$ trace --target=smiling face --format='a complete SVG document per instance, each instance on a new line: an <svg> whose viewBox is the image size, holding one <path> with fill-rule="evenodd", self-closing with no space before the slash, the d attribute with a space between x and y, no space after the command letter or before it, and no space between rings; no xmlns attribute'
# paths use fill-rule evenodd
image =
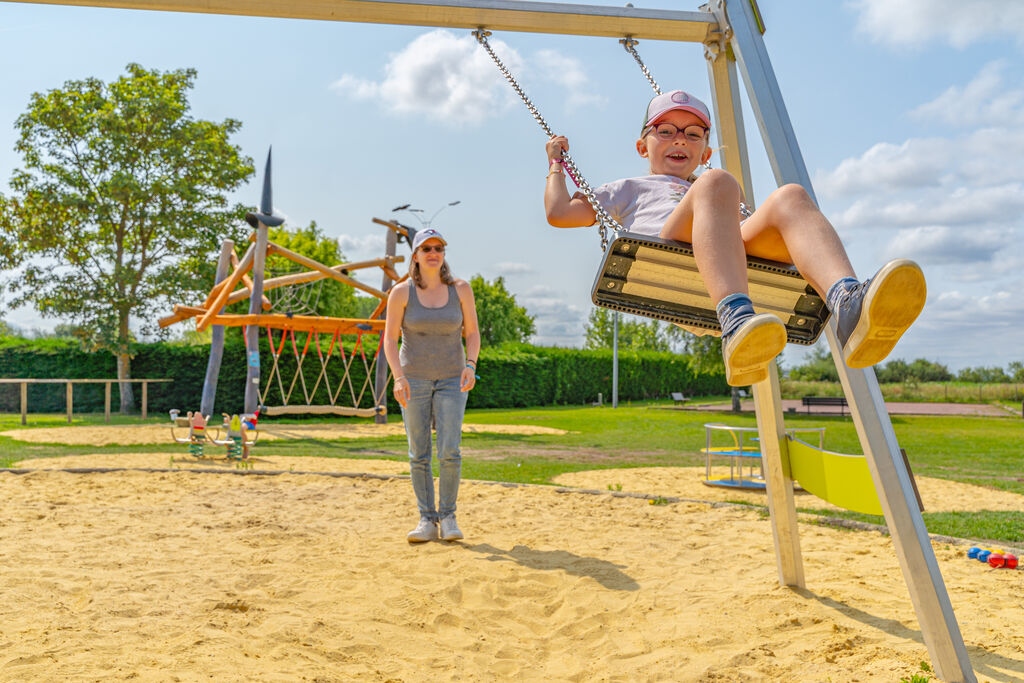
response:
<svg viewBox="0 0 1024 683"><path fill-rule="evenodd" d="M699 165L707 162L711 154L706 129L702 138L698 141L691 140L681 132L671 139L663 139L649 127L644 137L636 142L637 151L640 155L649 159L651 175L669 175L685 179L691 175ZM657 120L656 124L669 123L681 130L691 126L705 127L703 122L695 114L680 110L671 110Z"/></svg>
<svg viewBox="0 0 1024 683"><path fill-rule="evenodd" d="M445 246L441 240L436 238L430 238L418 247L413 257L421 268L436 269L440 269L444 262L445 254L444 250Z"/></svg>

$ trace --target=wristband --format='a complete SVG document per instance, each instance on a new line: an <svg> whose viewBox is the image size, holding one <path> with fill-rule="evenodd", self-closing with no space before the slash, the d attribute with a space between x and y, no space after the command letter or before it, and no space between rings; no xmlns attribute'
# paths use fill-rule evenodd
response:
<svg viewBox="0 0 1024 683"><path fill-rule="evenodd" d="M550 176L555 174L564 175L562 170L560 166L558 167L553 169L549 171L546 177L546 178L550 178Z"/></svg>

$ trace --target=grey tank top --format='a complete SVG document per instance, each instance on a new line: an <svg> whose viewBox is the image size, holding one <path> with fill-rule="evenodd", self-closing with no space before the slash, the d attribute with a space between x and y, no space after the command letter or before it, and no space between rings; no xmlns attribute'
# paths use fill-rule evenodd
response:
<svg viewBox="0 0 1024 683"><path fill-rule="evenodd" d="M402 344L400 348L400 364L406 376L414 379L435 380L446 379L460 375L466 363L462 341L463 315L458 295L454 286L448 285L448 302L440 308L428 308L423 306L419 299L416 284L410 283L408 300L402 326Z"/></svg>

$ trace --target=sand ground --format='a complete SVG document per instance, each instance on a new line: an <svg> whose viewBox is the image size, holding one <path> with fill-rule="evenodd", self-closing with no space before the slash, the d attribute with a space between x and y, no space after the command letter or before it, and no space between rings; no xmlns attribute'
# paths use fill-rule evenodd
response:
<svg viewBox="0 0 1024 683"><path fill-rule="evenodd" d="M167 453L82 456L17 463L39 471L0 476L0 680L281 681L895 681L912 676L929 656L889 537L876 533L800 524L806 590L779 586L769 521L753 509L694 502L654 505L643 499L613 495L607 488L708 500L752 495L702 486L703 468L652 468L584 472L560 476L559 483L604 491L599 496L544 487L462 482L458 511L466 540L409 545L404 534L416 523L413 495L400 461L257 457L253 467L286 472L275 476L224 476L194 471L176 459L173 471L75 474L41 467L161 467L171 466ZM936 542L935 551L974 669L981 681L1024 681L1024 572L993 569L965 557L966 547ZM922 495L928 509L975 509L979 497L973 487L921 478ZM1021 496L985 491L985 508L1022 509ZM292 474L289 470L368 472L385 478ZM233 468L235 463L199 463L207 469Z"/></svg>
<svg viewBox="0 0 1024 683"><path fill-rule="evenodd" d="M10 437L23 442L102 446L115 445L150 445L174 443L175 438L188 438L188 428L174 428L168 425L104 426L70 426L0 431L0 436ZM392 422L382 425L369 423L337 424L324 423L316 424L285 424L260 427L258 441L267 442L283 439L337 439L383 437L405 434L402 422ZM558 435L565 434L566 430L532 425L507 425L463 424L463 433L546 434ZM212 437L217 438L216 426L211 426Z"/></svg>

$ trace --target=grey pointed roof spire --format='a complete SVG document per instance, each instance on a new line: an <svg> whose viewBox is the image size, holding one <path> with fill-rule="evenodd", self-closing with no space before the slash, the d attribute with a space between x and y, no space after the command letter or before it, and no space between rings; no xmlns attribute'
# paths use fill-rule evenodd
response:
<svg viewBox="0 0 1024 683"><path fill-rule="evenodd" d="M279 216L274 215L272 196L272 145L268 150L264 174L264 180L260 207L258 213L251 212L246 214L246 220L253 228L258 227L259 222L269 227L274 227L280 225L284 222L284 218Z"/></svg>

